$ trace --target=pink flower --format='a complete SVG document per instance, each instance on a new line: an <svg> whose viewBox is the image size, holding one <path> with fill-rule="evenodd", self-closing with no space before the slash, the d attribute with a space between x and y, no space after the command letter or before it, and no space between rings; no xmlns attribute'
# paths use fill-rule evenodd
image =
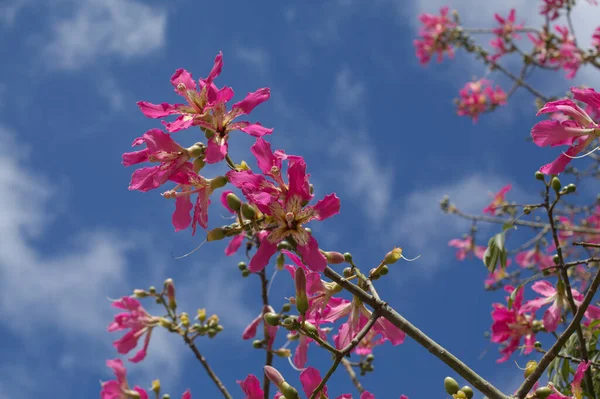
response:
<svg viewBox="0 0 600 399"><path fill-rule="evenodd" d="M540 270L544 270L550 267L554 266L553 255L543 254L537 246L527 251L523 251L517 254L515 259L518 265L524 268L529 268L533 266L538 265Z"/></svg>
<svg viewBox="0 0 600 399"><path fill-rule="evenodd" d="M540 10L540 14L546 16L551 20L556 20L559 16L559 10L566 7L568 0L543 0L544 4L542 5ZM596 0L587 0L589 4L594 5L598 4Z"/></svg>
<svg viewBox="0 0 600 399"><path fill-rule="evenodd" d="M277 244L288 237L292 237L297 244L297 249L304 262L311 270L320 272L324 270L327 264L327 259L320 252L316 239L304 228L305 224L315 219L321 221L339 213L340 205L339 198L334 194L329 194L312 206L307 205L313 197L310 191L305 161L301 157L293 156L288 156L281 152L272 153L270 146L265 140L259 138L251 148L263 173L273 178L277 185L267 180L264 176L256 175L250 171L231 171L227 173L228 180L241 190L245 197L262 212L270 217L273 228L269 231L265 230L259 233L260 245L247 268L254 273L263 270L277 250ZM287 173L288 183L283 183L281 171L281 163L283 159L287 159L288 163Z"/></svg>
<svg viewBox="0 0 600 399"><path fill-rule="evenodd" d="M499 58L506 54L510 52L508 47L507 49L505 43L505 39L501 37L495 37L490 41L490 45L495 51L495 53L489 56L489 58L492 62L496 62Z"/></svg>
<svg viewBox="0 0 600 399"><path fill-rule="evenodd" d="M210 202L210 196L214 190L211 187L211 181L199 175L195 172L192 164L188 162L181 166L176 173L172 175L170 179L178 184L172 189L161 194L164 198L176 200L172 221L175 231L183 230L192 225L192 235L194 235L198 225L205 229L208 227L208 209ZM195 194L197 195L196 202L192 205L191 196ZM193 208L193 214L190 213Z"/></svg>
<svg viewBox="0 0 600 399"><path fill-rule="evenodd" d="M264 393L261 387L260 382L256 376L250 374L242 381L236 381L240 386L246 395L243 399L264 399Z"/></svg>
<svg viewBox="0 0 600 399"><path fill-rule="evenodd" d="M566 145L570 146L566 153L562 154L554 161L541 167L540 171L545 174L551 174L556 175L562 172L571 159L585 149L600 133L598 125L587 113L570 99L548 102L536 115L559 112L572 118L564 121L548 120L538 122L532 129L531 133L534 143L540 147ZM596 109L600 108L600 94L591 89L582 89L571 87L574 99L585 103Z"/></svg>
<svg viewBox="0 0 600 399"><path fill-rule="evenodd" d="M592 37L591 46L597 50L595 51L600 51L600 26L594 30Z"/></svg>
<svg viewBox="0 0 600 399"><path fill-rule="evenodd" d="M493 215L497 215L502 209L502 207L508 204L505 198L506 194L510 191L512 187L511 184L508 184L495 194L493 196L493 201L482 211L485 213L489 213Z"/></svg>
<svg viewBox="0 0 600 399"><path fill-rule="evenodd" d="M456 253L456 258L459 260L464 260L468 254L473 253L478 259L483 259L483 255L487 247L479 246L474 245L473 236L466 236L463 240L457 239L453 239L449 241L448 245L458 249Z"/></svg>
<svg viewBox="0 0 600 399"><path fill-rule="evenodd" d="M278 330L278 326L272 326L266 323L263 317L265 313L274 312L273 308L269 306L265 306L263 310L246 328L243 332L242 337L243 340L253 339L256 336L258 327L262 324L267 329L268 337L267 349L270 350L275 339Z"/></svg>
<svg viewBox="0 0 600 399"><path fill-rule="evenodd" d="M151 129L142 136L134 140L133 147L146 144L147 148L137 151L123 154L122 159L123 165L129 166L145 162L161 163L156 166L137 169L133 174L129 189L133 190L148 191L156 188L163 184L183 165L190 159L190 155L188 151L171 139L170 135L163 132L159 129Z"/></svg>
<svg viewBox="0 0 600 399"><path fill-rule="evenodd" d="M457 107L457 114L460 116L470 116L475 124L480 114L496 107L505 104L507 99L506 93L499 87L492 88L490 80L481 79L473 82L467 82L463 88L459 92L459 98L455 100Z"/></svg>
<svg viewBox="0 0 600 399"><path fill-rule="evenodd" d="M564 27L556 26L555 28L560 34L558 51L556 59L551 60L556 63L567 72L566 78L571 79L575 76L583 60L581 52L575 43L575 39L569 32L568 28L565 25Z"/></svg>
<svg viewBox="0 0 600 399"><path fill-rule="evenodd" d="M139 395L140 399L148 399L148 395L146 391L138 386L134 386L133 390L129 388L126 376L126 370L120 358L106 361L107 366L113 369L116 379L101 383L100 399L127 399L131 397L131 394L135 394Z"/></svg>
<svg viewBox="0 0 600 399"><path fill-rule="evenodd" d="M419 34L422 39L416 39L413 43L416 49L416 54L421 64L427 64L431 59L434 54L437 54L437 61L441 62L444 53L447 53L451 59L454 55L453 47L449 44L448 32L455 28L456 24L449 19L448 15L449 7L443 7L440 11L440 15L436 15L424 13L419 16L419 19L423 25Z"/></svg>
<svg viewBox="0 0 600 399"><path fill-rule="evenodd" d="M307 398L310 398L314 391L321 382L322 378L318 370L311 367L307 367L300 375L300 380L305 394ZM319 399L329 399L327 387L326 386L321 389ZM360 399L375 399L374 395L366 391L361 394ZM352 394L344 394L337 397L336 399L352 399Z"/></svg>
<svg viewBox="0 0 600 399"><path fill-rule="evenodd" d="M515 24L516 18L516 13L515 9L511 9L507 18L503 18L498 13L494 14L495 19L501 26L492 30L492 32L499 36L504 37L508 39L518 39L521 37L515 32L518 30L523 28L523 24Z"/></svg>
<svg viewBox="0 0 600 399"><path fill-rule="evenodd" d="M131 297L122 297L120 300L113 302L112 306L127 311L115 315L113 322L109 324L108 331L111 332L129 329L129 331L121 338L113 342L113 345L120 354L126 354L136 347L140 338L145 335L143 348L140 350L129 360L135 363L139 362L145 358L151 335L153 329L158 323L158 318L150 315L141 305L139 301Z"/></svg>
<svg viewBox="0 0 600 399"><path fill-rule="evenodd" d="M509 277L508 268L512 263L512 259L507 259L506 268L497 268L491 273L488 276L484 281L484 286L487 289L501 281Z"/></svg>
<svg viewBox="0 0 600 399"><path fill-rule="evenodd" d="M528 314L522 309L523 295L523 289L519 289L515 297L515 299L510 309L502 304L496 303L492 305L494 309L492 312L493 323L491 327L492 332L491 337L492 342L505 344L499 352L504 355L496 361L499 363L508 360L512 354L520 345L521 340L524 336L525 342L525 355L530 353L534 350L535 334L533 327L534 314ZM506 286L504 290L511 294L515 287L510 286Z"/></svg>

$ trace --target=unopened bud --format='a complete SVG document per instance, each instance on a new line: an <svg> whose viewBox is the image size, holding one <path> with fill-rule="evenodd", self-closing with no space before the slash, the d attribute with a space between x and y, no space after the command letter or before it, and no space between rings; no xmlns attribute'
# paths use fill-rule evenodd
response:
<svg viewBox="0 0 600 399"><path fill-rule="evenodd" d="M332 251L330 252L325 252L324 254L329 264L340 264L345 262L346 261L344 255L338 252Z"/></svg>
<svg viewBox="0 0 600 399"><path fill-rule="evenodd" d="M247 269L247 266L245 262L242 262L238 263L238 268L239 270L243 270Z"/></svg>
<svg viewBox="0 0 600 399"><path fill-rule="evenodd" d="M291 309L291 305L290 303L286 303L282 305L282 312L289 312Z"/></svg>
<svg viewBox="0 0 600 399"><path fill-rule="evenodd" d="M558 177L553 177L551 181L551 185L553 189L557 192L559 192L561 188L561 183Z"/></svg>
<svg viewBox="0 0 600 399"><path fill-rule="evenodd" d="M254 220L256 216L256 211L253 206L247 203L243 203L241 207L241 212L243 216L247 219L252 220Z"/></svg>
<svg viewBox="0 0 600 399"><path fill-rule="evenodd" d="M382 266L379 272L380 275L383 276L388 274L389 272L389 267L387 265L383 265L385 266Z"/></svg>
<svg viewBox="0 0 600 399"><path fill-rule="evenodd" d="M457 393L458 392L460 388L456 380L451 377L446 377L444 380L444 387L447 393L451 395L453 395Z"/></svg>
<svg viewBox="0 0 600 399"><path fill-rule="evenodd" d="M152 383L151 390L157 394L159 393L161 388L160 381L159 379L155 379L157 380L153 380Z"/></svg>
<svg viewBox="0 0 600 399"><path fill-rule="evenodd" d="M465 386L461 388L461 391L465 394L467 399L472 399L472 398L474 394L472 388L468 386Z"/></svg>
<svg viewBox="0 0 600 399"><path fill-rule="evenodd" d="M280 315L273 312L266 312L263 317L265 322L269 325L274 326L278 326L279 324L280 319Z"/></svg>
<svg viewBox="0 0 600 399"><path fill-rule="evenodd" d="M576 191L576 187L574 183L573 185L572 183L568 185L567 184L566 189L567 193L572 193Z"/></svg>
<svg viewBox="0 0 600 399"><path fill-rule="evenodd" d="M299 394L297 390L286 382L284 382L279 388L280 391L286 399L299 399Z"/></svg>
<svg viewBox="0 0 600 399"><path fill-rule="evenodd" d="M215 228L207 233L207 238L206 236L207 241L216 241L221 240L226 237L225 236L225 232L223 228Z"/></svg>
<svg viewBox="0 0 600 399"><path fill-rule="evenodd" d="M172 322L165 318L159 318L159 325L165 328L170 329L171 329L173 325Z"/></svg>
<svg viewBox="0 0 600 399"><path fill-rule="evenodd" d="M534 346L534 347L540 349L538 348L542 348L542 343L539 341L535 341Z"/></svg>
<svg viewBox="0 0 600 399"><path fill-rule="evenodd" d="M134 289L133 293L136 298L144 298L150 295L144 290L140 289Z"/></svg>
<svg viewBox="0 0 600 399"><path fill-rule="evenodd" d="M289 349L285 348L283 348L273 351L274 354L278 356L283 358L287 358L291 357L291 352Z"/></svg>
<svg viewBox="0 0 600 399"><path fill-rule="evenodd" d="M150 286L148 290L148 292L152 295L156 294L156 288L154 286Z"/></svg>
<svg viewBox="0 0 600 399"><path fill-rule="evenodd" d="M538 180L543 181L545 176L544 173L540 172L541 171L536 171L535 174L535 178Z"/></svg>
<svg viewBox="0 0 600 399"><path fill-rule="evenodd" d="M215 313L208 318L207 323L208 326L213 328L217 326L219 321L219 318Z"/></svg>
<svg viewBox="0 0 600 399"><path fill-rule="evenodd" d="M343 255L346 262L351 262L352 260L352 254L348 252L344 253Z"/></svg>
<svg viewBox="0 0 600 399"><path fill-rule="evenodd" d="M525 206L523 209L523 213L527 215L531 213L531 209L532 210L530 206Z"/></svg>
<svg viewBox="0 0 600 399"><path fill-rule="evenodd" d="M277 245L277 250L281 251L282 250L291 250L292 248L292 247L288 241L284 240L281 240Z"/></svg>
<svg viewBox="0 0 600 399"><path fill-rule="evenodd" d="M306 290L306 275L304 269L300 267L296 269L295 274L296 301L296 308L300 314L305 314L308 309L309 305Z"/></svg>
<svg viewBox="0 0 600 399"><path fill-rule="evenodd" d="M193 168L196 173L200 173L199 172L206 164L206 162L201 158L196 158L193 162Z"/></svg>
<svg viewBox="0 0 600 399"><path fill-rule="evenodd" d="M229 207L236 212L240 210L242 204L240 199L233 193L230 193L226 196L226 200Z"/></svg>
<svg viewBox="0 0 600 399"><path fill-rule="evenodd" d="M220 188L224 186L228 183L226 176L218 176L210 180L210 188L214 190Z"/></svg>
<svg viewBox="0 0 600 399"><path fill-rule="evenodd" d="M352 269L351 267L347 267L343 269L343 276L346 278L350 277L352 274Z"/></svg>
<svg viewBox="0 0 600 399"><path fill-rule="evenodd" d="M188 313L184 312L183 311L180 315L180 319L183 326L185 327L189 326L189 317Z"/></svg>
<svg viewBox="0 0 600 399"><path fill-rule="evenodd" d="M533 373L537 366L537 362L533 360L527 362L524 373L524 377L526 378L530 376Z"/></svg>
<svg viewBox="0 0 600 399"><path fill-rule="evenodd" d="M276 265L277 269L281 271L282 270L284 269L285 262L285 258L283 254L283 253L280 252L277 257L276 260Z"/></svg>
<svg viewBox="0 0 600 399"><path fill-rule="evenodd" d="M559 265L560 261L560 258L558 254L555 254L552 259L553 259L553 261L555 265Z"/></svg>
<svg viewBox="0 0 600 399"><path fill-rule="evenodd" d="M296 330L297 329L299 325L296 317L292 316L290 316L286 318L281 322L282 326L290 331Z"/></svg>
<svg viewBox="0 0 600 399"><path fill-rule="evenodd" d="M384 258L384 263L390 265L388 264L393 264L395 263L401 258L402 254L402 249L397 247L391 251L386 254Z"/></svg>
<svg viewBox="0 0 600 399"><path fill-rule="evenodd" d="M244 277L248 277L251 273L248 269L246 269L242 271L242 276Z"/></svg>
<svg viewBox="0 0 600 399"><path fill-rule="evenodd" d="M171 399L169 394L163 394L162 399Z"/></svg>
<svg viewBox="0 0 600 399"><path fill-rule="evenodd" d="M188 148L187 149L188 153L191 158L194 158L203 157L204 153L205 153L206 147L203 143L195 143L195 144Z"/></svg>
<svg viewBox="0 0 600 399"><path fill-rule="evenodd" d="M374 361L374 357L375 358L373 354L371 353L366 356L366 361L370 363Z"/></svg>
<svg viewBox="0 0 600 399"><path fill-rule="evenodd" d="M197 310L197 319L203 324L206 319L206 309L204 308Z"/></svg>
<svg viewBox="0 0 600 399"><path fill-rule="evenodd" d="M264 368L264 372L268 379L272 382L279 388L281 387L281 386L285 381L283 377L278 371L278 370L271 366L265 365Z"/></svg>
<svg viewBox="0 0 600 399"><path fill-rule="evenodd" d="M466 394L461 390L459 390L456 394L452 395L455 399L467 399Z"/></svg>
<svg viewBox="0 0 600 399"><path fill-rule="evenodd" d="M536 398L541 399L545 399L553 392L552 389L546 386L547 387L541 387L536 390L535 393Z"/></svg>
<svg viewBox="0 0 600 399"><path fill-rule="evenodd" d="M260 340L255 340L252 342L252 346L256 349L258 349L262 348L263 344L264 343Z"/></svg>
<svg viewBox="0 0 600 399"><path fill-rule="evenodd" d="M304 327L305 331L312 335L318 335L318 330L316 326L315 326L311 323L307 321L304 322Z"/></svg>
<svg viewBox="0 0 600 399"><path fill-rule="evenodd" d="M175 289L173 280L170 278L166 280L165 279L164 286L167 293L168 301L168 307L173 310L175 310L177 306L175 296Z"/></svg>
<svg viewBox="0 0 600 399"><path fill-rule="evenodd" d="M287 334L286 337L288 341L294 341L299 339L300 337L300 335L298 334Z"/></svg>

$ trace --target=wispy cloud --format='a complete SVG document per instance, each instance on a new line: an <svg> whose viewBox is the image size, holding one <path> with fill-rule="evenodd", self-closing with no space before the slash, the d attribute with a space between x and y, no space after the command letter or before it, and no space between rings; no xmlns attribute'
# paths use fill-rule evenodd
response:
<svg viewBox="0 0 600 399"><path fill-rule="evenodd" d="M77 69L94 61L97 57L118 56L125 58L132 58L146 55L163 47L166 39L167 13L165 9L152 6L136 0L85 0L81 2L73 2L74 13L70 17L57 21L53 27L49 42L45 45L44 52L47 58L55 67L70 70Z"/></svg>
<svg viewBox="0 0 600 399"><path fill-rule="evenodd" d="M260 47L256 47L237 45L235 51L235 56L242 61L250 65L255 68L260 72L264 74L268 73L270 61L270 56L266 49Z"/></svg>

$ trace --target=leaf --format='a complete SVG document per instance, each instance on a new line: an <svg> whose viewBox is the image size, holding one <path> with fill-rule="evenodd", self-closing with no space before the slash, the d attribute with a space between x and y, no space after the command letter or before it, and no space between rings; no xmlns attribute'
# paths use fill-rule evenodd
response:
<svg viewBox="0 0 600 399"><path fill-rule="evenodd" d="M507 258L507 252L505 246L506 233L512 226L506 226L510 224L508 223L503 226L503 231L491 237L488 242L488 246L485 251L483 257L483 261L486 267L490 273L494 272L499 261L502 269L506 268Z"/></svg>
<svg viewBox="0 0 600 399"><path fill-rule="evenodd" d="M561 369L561 376L564 381L568 381L571 371L570 365L568 360L564 360Z"/></svg>

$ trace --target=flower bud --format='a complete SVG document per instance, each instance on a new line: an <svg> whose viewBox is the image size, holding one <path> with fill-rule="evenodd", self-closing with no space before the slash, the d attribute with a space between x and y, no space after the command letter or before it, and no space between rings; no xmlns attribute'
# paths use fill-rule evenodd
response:
<svg viewBox="0 0 600 399"><path fill-rule="evenodd" d="M295 341L299 339L300 337L300 335L298 334L287 334L286 337L287 340L290 341Z"/></svg>
<svg viewBox="0 0 600 399"><path fill-rule="evenodd" d="M284 240L281 240L277 245L277 250L281 251L282 250L291 250L292 248L292 247L288 241Z"/></svg>
<svg viewBox="0 0 600 399"><path fill-rule="evenodd" d="M191 158L196 158L203 157L204 153L205 153L206 147L203 143L198 142L191 146L191 147L187 148L188 153Z"/></svg>
<svg viewBox="0 0 600 399"><path fill-rule="evenodd" d="M286 303L282 305L282 312L289 312L291 309L291 305L290 303Z"/></svg>
<svg viewBox="0 0 600 399"><path fill-rule="evenodd" d="M154 286L150 286L148 290L148 292L152 295L156 294L156 288Z"/></svg>
<svg viewBox="0 0 600 399"><path fill-rule="evenodd" d="M390 265L388 264L393 264L395 263L401 258L402 254L402 249L397 247L391 251L386 254L384 258L384 263Z"/></svg>
<svg viewBox="0 0 600 399"><path fill-rule="evenodd" d="M536 171L535 174L535 178L538 180L543 181L545 176L542 172L538 171Z"/></svg>
<svg viewBox="0 0 600 399"><path fill-rule="evenodd" d="M244 277L248 277L251 273L248 269L246 269L242 271L242 276Z"/></svg>
<svg viewBox="0 0 600 399"><path fill-rule="evenodd" d="M542 343L539 341L535 341L534 346L536 348L542 348Z"/></svg>
<svg viewBox="0 0 600 399"><path fill-rule="evenodd" d="M282 270L284 269L285 262L285 258L283 254L283 253L280 252L277 257L276 260L276 265L277 269L281 271Z"/></svg>
<svg viewBox="0 0 600 399"><path fill-rule="evenodd" d="M241 207L241 212L244 217L249 220L254 220L256 216L256 212L253 206L247 203L243 203Z"/></svg>
<svg viewBox="0 0 600 399"><path fill-rule="evenodd" d="M553 261L555 265L559 265L560 261L560 258L558 254L555 254L552 259L553 259Z"/></svg>
<svg viewBox="0 0 600 399"><path fill-rule="evenodd" d="M206 309L204 308L197 310L197 319L201 322L203 323L206 319Z"/></svg>
<svg viewBox="0 0 600 399"><path fill-rule="evenodd" d="M214 314L210 316L207 321L207 325L210 327L215 327L218 325L219 321L219 317L215 314Z"/></svg>
<svg viewBox="0 0 600 399"><path fill-rule="evenodd" d="M157 394L159 394L161 388L160 381L159 379L155 379L157 380L153 380L152 383L151 390Z"/></svg>
<svg viewBox="0 0 600 399"><path fill-rule="evenodd" d="M253 348L258 349L262 348L263 344L264 343L260 340L254 340L252 343Z"/></svg>
<svg viewBox="0 0 600 399"><path fill-rule="evenodd" d="M545 399L552 393L552 389L546 386L547 387L541 387L536 390L535 393L536 398L541 399Z"/></svg>
<svg viewBox="0 0 600 399"><path fill-rule="evenodd" d="M279 324L280 319L280 315L276 313L272 312L266 312L263 317L265 322L269 325L272 326L278 326Z"/></svg>
<svg viewBox="0 0 600 399"><path fill-rule="evenodd" d="M189 318L189 317L188 313L184 312L181 312L180 317L181 322L184 327L188 327L190 323Z"/></svg>
<svg viewBox="0 0 600 399"><path fill-rule="evenodd" d="M175 310L177 306L175 296L175 289L173 280L170 278L166 280L165 279L164 286L167 293L168 301L168 306L171 310Z"/></svg>
<svg viewBox="0 0 600 399"><path fill-rule="evenodd" d="M451 395L455 394L458 392L460 388L456 380L450 377L446 377L444 380L444 387L447 393Z"/></svg>
<svg viewBox="0 0 600 399"><path fill-rule="evenodd" d="M371 353L366 356L366 361L370 363L374 361L374 357L375 358L373 354Z"/></svg>
<svg viewBox="0 0 600 399"><path fill-rule="evenodd" d="M382 266L380 271L379 272L380 275L383 276L388 274L389 272L389 267L387 265L383 265L385 266Z"/></svg>
<svg viewBox="0 0 600 399"><path fill-rule="evenodd" d="M193 168L196 173L199 173L202 168L206 165L206 162L201 158L196 158L193 162Z"/></svg>
<svg viewBox="0 0 600 399"><path fill-rule="evenodd" d="M283 358L287 358L291 357L291 352L289 349L285 348L281 348L272 352L278 356Z"/></svg>
<svg viewBox="0 0 600 399"><path fill-rule="evenodd" d="M136 298L144 298L150 295L144 290L140 289L134 289L133 294Z"/></svg>
<svg viewBox="0 0 600 399"><path fill-rule="evenodd" d="M226 200L229 207L236 212L240 210L242 204L240 199L233 193L230 193L226 196Z"/></svg>
<svg viewBox="0 0 600 399"><path fill-rule="evenodd" d="M342 254L338 252L333 251L329 252L324 252L324 254L329 264L340 264L345 262L345 258L343 254Z"/></svg>
<svg viewBox="0 0 600 399"><path fill-rule="evenodd" d="M280 391L286 399L299 399L300 397L298 391L293 387L286 382L284 382L279 388Z"/></svg>
<svg viewBox="0 0 600 399"><path fill-rule="evenodd" d="M571 183L572 184L567 185L566 188L567 193L572 193L576 191L576 185Z"/></svg>
<svg viewBox="0 0 600 399"><path fill-rule="evenodd" d="M163 394L162 399L171 399L169 394Z"/></svg>
<svg viewBox="0 0 600 399"><path fill-rule="evenodd" d="M315 326L311 323L307 321L305 321L304 324L304 328L306 332L313 335L318 336L318 330L316 326Z"/></svg>
<svg viewBox="0 0 600 399"><path fill-rule="evenodd" d="M352 271L351 267L347 267L343 269L343 276L346 278L350 277L352 275Z"/></svg>
<svg viewBox="0 0 600 399"><path fill-rule="evenodd" d="M226 237L225 236L225 230L222 228L215 228L207 233L207 241L216 241L221 240Z"/></svg>
<svg viewBox="0 0 600 399"><path fill-rule="evenodd" d="M474 394L472 388L468 386L465 386L461 388L461 391L465 394L467 399L472 399L472 398Z"/></svg>
<svg viewBox="0 0 600 399"><path fill-rule="evenodd" d="M537 362L533 360L527 362L524 373L524 377L526 378L530 376L533 373L537 366Z"/></svg>
<svg viewBox="0 0 600 399"><path fill-rule="evenodd" d="M346 262L350 262L352 261L352 257L351 253L347 252L343 254L344 257Z"/></svg>
<svg viewBox="0 0 600 399"><path fill-rule="evenodd" d="M210 188L214 190L220 188L224 186L228 183L226 176L218 176L210 180Z"/></svg>
<svg viewBox="0 0 600 399"><path fill-rule="evenodd" d="M467 399L466 394L461 390L460 389L457 393L452 395L455 399Z"/></svg>
<svg viewBox="0 0 600 399"><path fill-rule="evenodd" d="M530 206L525 206L523 209L523 213L527 215L531 213L531 209L532 210Z"/></svg>
<svg viewBox="0 0 600 399"><path fill-rule="evenodd" d="M170 329L171 329L173 325L172 322L165 318L161 318L163 317L159 318L159 325L165 328Z"/></svg>
<svg viewBox="0 0 600 399"><path fill-rule="evenodd" d="M295 277L296 299L296 308L300 314L305 314L309 307L308 299L306 291L306 275L304 269L298 267L295 272Z"/></svg>
<svg viewBox="0 0 600 399"><path fill-rule="evenodd" d="M265 365L264 368L264 372L268 379L273 383L279 388L281 387L281 386L285 381L283 377L278 371L278 370L271 366Z"/></svg>
<svg viewBox="0 0 600 399"><path fill-rule="evenodd" d="M238 263L238 269L243 271L243 270L247 269L247 266L245 262L242 262Z"/></svg>
<svg viewBox="0 0 600 399"><path fill-rule="evenodd" d="M561 183L558 177L553 177L551 181L551 185L553 189L557 192L559 192L561 188Z"/></svg>
<svg viewBox="0 0 600 399"><path fill-rule="evenodd" d="M288 317L284 319L281 323L282 326L290 331L292 331L297 329L299 325L296 317L294 316L288 316Z"/></svg>

